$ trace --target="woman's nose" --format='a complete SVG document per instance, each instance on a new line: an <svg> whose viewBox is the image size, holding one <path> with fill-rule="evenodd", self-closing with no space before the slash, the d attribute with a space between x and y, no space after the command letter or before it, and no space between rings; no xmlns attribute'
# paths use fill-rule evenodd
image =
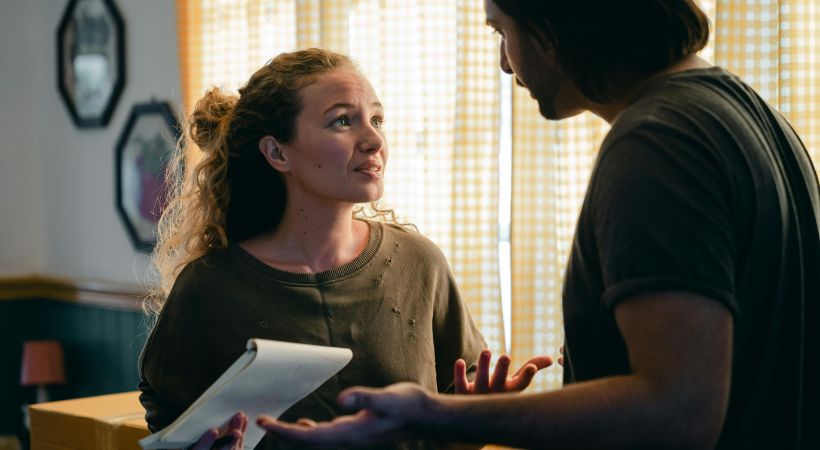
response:
<svg viewBox="0 0 820 450"><path fill-rule="evenodd" d="M385 139L379 128L372 124L367 124L364 128L366 131L362 139L362 145L361 147L362 151L373 152L382 150L385 144Z"/></svg>

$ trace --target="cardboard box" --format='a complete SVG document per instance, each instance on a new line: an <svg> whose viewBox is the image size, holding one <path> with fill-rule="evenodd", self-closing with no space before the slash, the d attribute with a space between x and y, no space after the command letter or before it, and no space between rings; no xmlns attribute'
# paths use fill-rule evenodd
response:
<svg viewBox="0 0 820 450"><path fill-rule="evenodd" d="M138 391L30 405L31 450L140 450L137 440L149 435L144 418L145 412L138 400Z"/></svg>

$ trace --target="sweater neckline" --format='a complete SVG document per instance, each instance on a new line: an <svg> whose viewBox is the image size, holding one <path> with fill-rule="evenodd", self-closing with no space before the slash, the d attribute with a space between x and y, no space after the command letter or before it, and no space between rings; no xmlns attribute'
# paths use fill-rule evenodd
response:
<svg viewBox="0 0 820 450"><path fill-rule="evenodd" d="M296 284L313 285L325 283L349 276L362 268L373 259L381 246L383 239L383 230L380 223L363 220L369 226L369 234L368 243L365 249L351 261L342 265L322 272L312 273L291 272L277 269L260 260L235 243L231 243L227 248L231 255L265 277L281 282Z"/></svg>

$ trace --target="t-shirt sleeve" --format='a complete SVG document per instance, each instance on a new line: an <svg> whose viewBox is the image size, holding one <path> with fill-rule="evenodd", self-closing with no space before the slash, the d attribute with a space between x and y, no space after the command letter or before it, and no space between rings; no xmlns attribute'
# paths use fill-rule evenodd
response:
<svg viewBox="0 0 820 450"><path fill-rule="evenodd" d="M437 385L439 392L452 393L454 389L453 378L453 373L455 361L460 358L466 360L469 378L475 371L477 359L482 350L486 348L486 344L482 335L474 323L466 305L461 298L452 273L447 268L444 286L440 287L440 296L435 309L433 326L436 363L436 373ZM446 262L442 262L443 266L447 267Z"/></svg>
<svg viewBox="0 0 820 450"><path fill-rule="evenodd" d="M140 400L146 411L146 420L150 430L159 430L170 424L211 384L244 348L232 349L222 343L224 331L213 317L219 317L211 308L218 308L210 287L203 284L203 275L189 265L179 275L148 338L141 354L139 363L140 381L138 387L141 393Z"/></svg>
<svg viewBox="0 0 820 450"><path fill-rule="evenodd" d="M680 137L666 134L660 129L649 132L632 132L603 149L590 185L593 231L604 284L602 302L609 310L625 298L655 291L681 291L702 295L720 302L736 314L737 306L734 296L735 248L731 226L731 192L718 160L713 154Z"/></svg>
<svg viewBox="0 0 820 450"><path fill-rule="evenodd" d="M167 400L159 394L145 378L141 376L138 386L138 390L140 391L139 400L146 412L145 419L149 430L153 433L158 431L164 428L174 421L183 411L183 409L177 408L169 404Z"/></svg>

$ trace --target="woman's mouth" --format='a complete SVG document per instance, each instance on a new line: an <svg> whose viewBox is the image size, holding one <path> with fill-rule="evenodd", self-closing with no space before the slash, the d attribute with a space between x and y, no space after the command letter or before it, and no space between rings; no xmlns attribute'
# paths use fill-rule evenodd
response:
<svg viewBox="0 0 820 450"><path fill-rule="evenodd" d="M377 178L381 177L382 171L382 167L379 163L370 161L359 165L353 170L355 171L369 176L373 178Z"/></svg>

